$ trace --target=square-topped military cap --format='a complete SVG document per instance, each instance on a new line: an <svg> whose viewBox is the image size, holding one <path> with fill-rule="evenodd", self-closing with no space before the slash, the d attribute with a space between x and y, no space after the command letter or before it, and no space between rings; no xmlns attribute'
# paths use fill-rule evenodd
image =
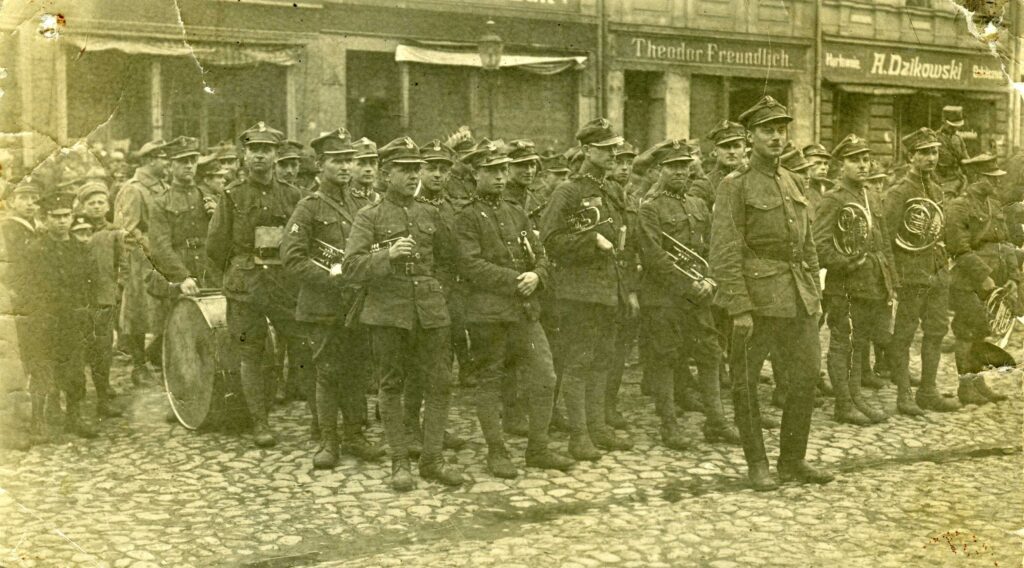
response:
<svg viewBox="0 0 1024 568"><path fill-rule="evenodd" d="M914 152L925 149L939 147L941 144L935 131L926 127L922 127L917 130L903 137L901 141L905 149L910 152Z"/></svg>
<svg viewBox="0 0 1024 568"><path fill-rule="evenodd" d="M949 125L955 127L960 127L964 125L963 109L961 106L947 105L942 108L942 119Z"/></svg>
<svg viewBox="0 0 1024 568"><path fill-rule="evenodd" d="M777 121L791 122L793 119L788 113L787 108L771 96L767 95L749 109L739 116L739 120L749 129L762 124Z"/></svg>
<svg viewBox="0 0 1024 568"><path fill-rule="evenodd" d="M376 143L366 137L362 137L352 143L352 147L355 153L353 157L355 159L370 158L379 158L379 152Z"/></svg>
<svg viewBox="0 0 1024 568"><path fill-rule="evenodd" d="M420 155L420 149L411 138L405 136L393 140L378 150L379 156L382 163L386 164L393 163L422 164L425 162Z"/></svg>
<svg viewBox="0 0 1024 568"><path fill-rule="evenodd" d="M599 118L591 121L584 125L576 134L576 138L581 145L604 146L617 146L623 142L623 138L615 134L612 128L611 122L604 118Z"/></svg>
<svg viewBox="0 0 1024 568"><path fill-rule="evenodd" d="M828 159L832 159L832 154L830 154L822 144L815 143L804 146L802 153L805 158L818 157L822 157Z"/></svg>
<svg viewBox="0 0 1024 568"><path fill-rule="evenodd" d="M975 173L991 177L998 177L1006 175L1008 173L998 167L997 158L993 155L984 153L973 157L961 160L962 165Z"/></svg>
<svg viewBox="0 0 1024 568"><path fill-rule="evenodd" d="M197 138L184 136L179 136L166 144L165 149L168 158L172 160L177 160L187 157L200 155L199 146L199 142Z"/></svg>
<svg viewBox="0 0 1024 568"><path fill-rule="evenodd" d="M136 156L140 158L149 157L166 158L167 156L166 148L167 142L161 139L157 139L146 142L136 153Z"/></svg>
<svg viewBox="0 0 1024 568"><path fill-rule="evenodd" d="M711 140L716 146L723 145L736 140L744 140L746 135L745 128L741 124L727 120L722 120L707 134L707 138Z"/></svg>
<svg viewBox="0 0 1024 568"><path fill-rule="evenodd" d="M279 162L292 159L301 159L304 146L298 142L290 139L283 142L280 147L276 161Z"/></svg>
<svg viewBox="0 0 1024 568"><path fill-rule="evenodd" d="M540 156L537 154L535 145L533 141L524 139L510 141L504 149L505 154L508 156L510 163L520 163L534 161L540 163Z"/></svg>
<svg viewBox="0 0 1024 568"><path fill-rule="evenodd" d="M325 132L310 142L310 145L318 157L328 155L354 154L355 150L352 146L352 142L351 135L347 129L343 128L339 128L329 132Z"/></svg>
<svg viewBox="0 0 1024 568"><path fill-rule="evenodd" d="M811 164L803 155L801 151L797 149L793 149L781 155L780 160L780 164L787 170L798 173L810 168Z"/></svg>
<svg viewBox="0 0 1024 568"><path fill-rule="evenodd" d="M651 155L653 163L659 165L663 165L675 162L690 162L694 160L689 147L684 140L670 139L659 144Z"/></svg>
<svg viewBox="0 0 1024 568"><path fill-rule="evenodd" d="M625 156L630 156L634 157L638 154L637 150L635 146L628 142L624 142L617 146L614 151L614 157Z"/></svg>
<svg viewBox="0 0 1024 568"><path fill-rule="evenodd" d="M541 156L544 171L556 172L566 172L570 171L567 160L564 154L554 153L553 151Z"/></svg>
<svg viewBox="0 0 1024 568"><path fill-rule="evenodd" d="M507 164L512 161L497 143L486 138L482 138L476 145L473 150L463 157L463 161L475 168L489 167L503 164Z"/></svg>
<svg viewBox="0 0 1024 568"><path fill-rule="evenodd" d="M259 121L240 135L239 140L243 146L253 144L259 144L279 146L285 138L284 134L280 131L266 125L264 121Z"/></svg>
<svg viewBox="0 0 1024 568"><path fill-rule="evenodd" d="M838 159L843 159L860 154L872 152L867 140L860 137L855 134L849 134L834 147L832 154Z"/></svg>
<svg viewBox="0 0 1024 568"><path fill-rule="evenodd" d="M434 139L429 142L420 148L421 158L427 162L446 162L450 164L454 163L451 149L446 146L438 139Z"/></svg>

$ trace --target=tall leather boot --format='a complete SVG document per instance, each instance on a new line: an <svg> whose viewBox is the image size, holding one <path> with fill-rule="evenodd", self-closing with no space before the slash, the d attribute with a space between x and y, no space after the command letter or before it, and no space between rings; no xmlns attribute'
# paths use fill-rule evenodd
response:
<svg viewBox="0 0 1024 568"><path fill-rule="evenodd" d="M920 409L941 412L950 412L958 410L960 406L954 399L944 397L938 392L936 384L938 367L941 354L942 336L926 336L922 339L921 356L921 384L917 391L915 399ZM966 342L957 341L956 349L957 357L961 357L961 353L966 347Z"/></svg>
<svg viewBox="0 0 1024 568"><path fill-rule="evenodd" d="M863 370L863 353L864 345L854 344L854 349L851 355L850 376L849 374L848 387L851 399L856 408L873 423L878 423L886 421L888 417L885 412L871 405L861 393L861 389Z"/></svg>
<svg viewBox="0 0 1024 568"><path fill-rule="evenodd" d="M703 427L703 433L706 441L710 443L721 442L736 445L740 444L739 432L726 420L721 398L721 388L719 372L720 368L716 361L710 364L700 364L698 369L701 385L701 392L705 414L705 421Z"/></svg>
<svg viewBox="0 0 1024 568"><path fill-rule="evenodd" d="M566 409L570 437L568 449L571 457L579 461L595 461L601 458L601 454L591 440L587 424L586 402L584 383L583 379L567 372L563 375L562 388L562 395Z"/></svg>
<svg viewBox="0 0 1024 568"><path fill-rule="evenodd" d="M459 472L445 465L443 454L444 440L449 408L450 396L448 377L436 377L427 381L437 381L425 384L425 407L423 421L423 450L419 459L419 474L421 478L436 481L447 486L457 486L462 484L464 480Z"/></svg>
<svg viewBox="0 0 1024 568"><path fill-rule="evenodd" d="M676 390L675 379L676 373L673 372L673 364L674 358L666 355L659 354L657 361L651 363L649 371L655 402L656 412L660 421L659 432L663 446L678 451L685 451L690 449L690 445L683 434L677 423L676 408L674 399Z"/></svg>
<svg viewBox="0 0 1024 568"><path fill-rule="evenodd" d="M477 385L476 402L476 410L482 433L488 448L487 467L489 473L496 477L509 479L516 477L517 473L509 458L505 447L501 413L502 403L502 397L493 381L483 380Z"/></svg>
<svg viewBox="0 0 1024 568"><path fill-rule="evenodd" d="M242 389L253 426L253 437L255 445L259 447L270 447L275 445L277 440L268 423L266 391L266 380L262 366L243 359L240 366L241 383Z"/></svg>
<svg viewBox="0 0 1024 568"><path fill-rule="evenodd" d="M624 437L618 437L613 429L605 422L606 402L605 398L606 388L606 369L592 369L585 388L585 397L587 425L592 442L599 448L608 451L628 450L632 448L632 442Z"/></svg>
<svg viewBox="0 0 1024 568"><path fill-rule="evenodd" d="M315 371L314 392L308 399L312 401L315 411L316 421L319 427L319 446L313 458L313 464L315 469L331 469L337 465L338 457L338 438L337 434L338 414L338 394L337 383L331 382L337 380L333 366L318 361Z"/></svg>
<svg viewBox="0 0 1024 568"><path fill-rule="evenodd" d="M617 354L614 367L610 371L607 376L605 392L605 421L607 425L617 430L625 430L627 426L626 420L619 411L617 406L620 389L624 372L625 360L626 354ZM617 349L624 349L622 345L617 345Z"/></svg>
<svg viewBox="0 0 1024 568"><path fill-rule="evenodd" d="M850 353L843 350L838 350L834 353L830 348L827 364L835 398L834 419L837 422L863 426L871 424L871 419L863 414L855 405L852 398L850 388L849 362Z"/></svg>
<svg viewBox="0 0 1024 568"><path fill-rule="evenodd" d="M900 372L898 369L891 373L897 388L897 413L908 416L920 416L925 413L917 404L913 395L909 374L905 372ZM891 368L891 364L885 366Z"/></svg>

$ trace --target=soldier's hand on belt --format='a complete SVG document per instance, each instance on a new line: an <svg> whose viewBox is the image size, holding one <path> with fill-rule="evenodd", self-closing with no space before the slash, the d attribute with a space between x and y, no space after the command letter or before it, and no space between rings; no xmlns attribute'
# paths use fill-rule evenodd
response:
<svg viewBox="0 0 1024 568"><path fill-rule="evenodd" d="M612 243L606 238L601 234L595 231L596 239L596 244L599 249L603 251L610 251L614 248Z"/></svg>
<svg viewBox="0 0 1024 568"><path fill-rule="evenodd" d="M390 246L388 251L389 259L394 260L409 256L413 254L415 245L415 240L411 237L402 237L396 241Z"/></svg>
<svg viewBox="0 0 1024 568"><path fill-rule="evenodd" d="M199 294L200 290L198 285L194 279L190 277L188 277L178 286L182 294L186 296L195 296Z"/></svg>
<svg viewBox="0 0 1024 568"><path fill-rule="evenodd" d="M745 338L749 337L752 331L753 323L752 317L750 313L744 313L733 317L732 321L734 333L738 333Z"/></svg>
<svg viewBox="0 0 1024 568"><path fill-rule="evenodd" d="M640 307L638 299L638 296L636 292L630 292L627 297L627 317L631 319L638 317L640 311Z"/></svg>
<svg viewBox="0 0 1024 568"><path fill-rule="evenodd" d="M539 278L537 274L533 272L523 272L517 278L517 292L524 297L530 296L536 289L539 283Z"/></svg>

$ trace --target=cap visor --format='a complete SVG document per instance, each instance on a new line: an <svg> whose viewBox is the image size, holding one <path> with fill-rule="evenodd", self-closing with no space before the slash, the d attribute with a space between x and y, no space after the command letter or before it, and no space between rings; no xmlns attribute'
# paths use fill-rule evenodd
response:
<svg viewBox="0 0 1024 568"><path fill-rule="evenodd" d="M486 160L480 163L478 167L489 167L499 165L508 164L514 161L506 157L502 157L491 160Z"/></svg>
<svg viewBox="0 0 1024 568"><path fill-rule="evenodd" d="M425 157L422 159L426 162L445 162L450 164L454 163L452 159L446 157L438 156L432 156L428 157Z"/></svg>
<svg viewBox="0 0 1024 568"><path fill-rule="evenodd" d="M293 154L289 155L282 156L277 158L276 162L279 163L283 161L290 160L297 160L301 159L301 156Z"/></svg>
<svg viewBox="0 0 1024 568"><path fill-rule="evenodd" d="M861 148L845 153L840 156L839 155L840 159L844 159L849 157L871 152L871 150L867 148Z"/></svg>
<svg viewBox="0 0 1024 568"><path fill-rule="evenodd" d="M730 136L723 139L714 143L717 147L728 143L733 141L740 140L744 139L744 137L740 135L736 135L734 136Z"/></svg>
<svg viewBox="0 0 1024 568"><path fill-rule="evenodd" d="M788 115L779 115L766 118L749 124L749 127L757 126L765 124L772 122L780 121L784 122L789 123L793 121L792 117Z"/></svg>
<svg viewBox="0 0 1024 568"><path fill-rule="evenodd" d="M509 159L510 163L519 163L531 161L540 161L540 157L537 155L532 155L513 159Z"/></svg>
<svg viewBox="0 0 1024 568"><path fill-rule="evenodd" d="M674 158L669 158L662 161L657 164L662 165L669 163L678 162L690 162L694 161L694 157L676 157Z"/></svg>
<svg viewBox="0 0 1024 568"><path fill-rule="evenodd" d="M615 136L615 137L602 141L590 143L589 145L594 146L606 146L622 144L624 142L624 138L620 136Z"/></svg>
<svg viewBox="0 0 1024 568"><path fill-rule="evenodd" d="M917 146L912 149L912 151L917 151L925 149L939 147L942 145L941 142L936 141Z"/></svg>
<svg viewBox="0 0 1024 568"><path fill-rule="evenodd" d="M170 158L171 160L175 160L191 156L197 156L201 153L197 151L191 151L183 153L171 155Z"/></svg>
<svg viewBox="0 0 1024 568"><path fill-rule="evenodd" d="M945 123L951 126L956 127L961 127L965 124L965 120L952 121L948 121L949 120L945 121Z"/></svg>
<svg viewBox="0 0 1024 568"><path fill-rule="evenodd" d="M351 154L355 154L355 150L348 149L346 150L330 150L321 152L319 155L338 155Z"/></svg>
<svg viewBox="0 0 1024 568"><path fill-rule="evenodd" d="M387 163L408 163L412 164L414 163L418 164L422 164L426 163L425 160L418 158L394 158L396 159L387 160Z"/></svg>

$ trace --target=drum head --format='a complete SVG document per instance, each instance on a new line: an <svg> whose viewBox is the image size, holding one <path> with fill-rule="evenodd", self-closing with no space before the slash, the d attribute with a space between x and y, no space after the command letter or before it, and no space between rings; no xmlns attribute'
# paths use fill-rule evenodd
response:
<svg viewBox="0 0 1024 568"><path fill-rule="evenodd" d="M222 295L198 298L183 298L174 305L167 320L164 338L163 369L166 393L172 408L180 423L188 429L196 429L207 423L216 406L215 393L223 367L220 358L227 334L223 328L226 300Z"/></svg>

